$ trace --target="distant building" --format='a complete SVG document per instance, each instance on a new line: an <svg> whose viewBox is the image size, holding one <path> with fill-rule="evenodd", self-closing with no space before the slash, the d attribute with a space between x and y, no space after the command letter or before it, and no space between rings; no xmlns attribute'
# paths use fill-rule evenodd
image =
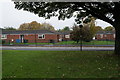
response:
<svg viewBox="0 0 120 80"><path fill-rule="evenodd" d="M14 43L54 43L62 41L69 41L71 40L70 35L71 32L70 31L66 31L62 32L61 30L60 32L45 30L2 30L2 34L0 36L1 39L5 41L5 43L9 43L13 42ZM95 36L95 40L115 40L115 31L101 31L97 32Z"/></svg>
<svg viewBox="0 0 120 80"><path fill-rule="evenodd" d="M115 40L115 31L100 31L96 33L95 40L113 40L111 41Z"/></svg>
<svg viewBox="0 0 120 80"><path fill-rule="evenodd" d="M71 40L70 35L71 31L59 31L55 33L59 34L59 41L70 41Z"/></svg>
<svg viewBox="0 0 120 80"><path fill-rule="evenodd" d="M58 42L58 37L59 39L58 34L55 33L51 31L45 30L22 30L24 31L20 30L3 30L2 33L1 38L3 41L4 39L6 43L12 42L17 43L22 43L26 42L31 43L37 43L35 42L40 43L44 43L52 41L57 42Z"/></svg>

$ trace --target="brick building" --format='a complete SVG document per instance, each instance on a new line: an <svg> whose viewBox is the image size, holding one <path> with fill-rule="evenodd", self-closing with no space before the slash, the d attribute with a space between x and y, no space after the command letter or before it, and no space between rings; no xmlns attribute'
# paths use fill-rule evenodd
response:
<svg viewBox="0 0 120 80"><path fill-rule="evenodd" d="M12 43L10 42L17 43L51 43L55 42L56 44L56 42L65 41L69 41L71 40L70 35L70 31L58 32L46 30L22 30L24 31L16 30L2 30L2 34L0 35L1 39L5 41L5 43ZM97 32L95 36L95 40L115 40L115 31L101 31Z"/></svg>
<svg viewBox="0 0 120 80"><path fill-rule="evenodd" d="M108 40L112 41L115 40L115 31L100 31L96 33L95 39L98 40Z"/></svg>
<svg viewBox="0 0 120 80"><path fill-rule="evenodd" d="M46 30L2 30L2 33L0 37L2 37L0 38L6 42L4 43L11 43L9 42L20 43L26 43L24 42L31 43L44 43L57 42L61 41L68 40L70 39L70 35L68 34L71 32L67 33L69 32L65 33L67 32L62 33L64 32L58 32Z"/></svg>
<svg viewBox="0 0 120 80"><path fill-rule="evenodd" d="M59 35L59 41L70 41L71 40L70 35L71 31L57 31L59 32L55 32Z"/></svg>
<svg viewBox="0 0 120 80"><path fill-rule="evenodd" d="M40 43L44 43L52 41L57 42L58 42L59 35L54 32L46 30L22 30L24 31L16 30L3 30L2 33L1 38L3 41L4 39L6 43L13 42L18 43L22 43L26 42L31 43L37 43L35 42Z"/></svg>

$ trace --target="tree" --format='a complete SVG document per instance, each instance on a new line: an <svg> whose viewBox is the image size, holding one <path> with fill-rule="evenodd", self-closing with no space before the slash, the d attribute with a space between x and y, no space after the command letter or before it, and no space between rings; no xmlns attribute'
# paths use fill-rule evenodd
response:
<svg viewBox="0 0 120 80"><path fill-rule="evenodd" d="M84 25L81 32L80 32L82 36L82 40L87 41L85 42L90 42L92 40L93 36L91 32L91 30L89 26L90 25Z"/></svg>
<svg viewBox="0 0 120 80"><path fill-rule="evenodd" d="M54 27L50 24L45 22L41 25L42 28L48 30L55 31Z"/></svg>
<svg viewBox="0 0 120 80"><path fill-rule="evenodd" d="M80 30L79 25L78 27L75 23L73 27L72 29L73 29L71 33L70 32L70 36L72 40L77 42L78 43L79 42L81 38L79 37L80 35Z"/></svg>
<svg viewBox="0 0 120 80"><path fill-rule="evenodd" d="M24 23L20 25L19 30L42 30L42 29L54 31L54 27L51 25L47 23L45 23L41 24L35 21L30 22L32 23Z"/></svg>
<svg viewBox="0 0 120 80"><path fill-rule="evenodd" d="M96 31L103 31L102 27L98 26L94 27L96 28Z"/></svg>
<svg viewBox="0 0 120 80"><path fill-rule="evenodd" d="M62 31L70 31L70 28L67 26L63 28Z"/></svg>
<svg viewBox="0 0 120 80"><path fill-rule="evenodd" d="M71 18L73 16L76 16L76 22L80 24L81 22L81 18L84 17L89 16L93 16L97 18L107 22L114 26L114 27L116 31L115 48L115 54L116 54L120 55L120 48L119 50L120 46L120 36L119 38L120 30L120 22L119 24L120 20L120 15L119 17L120 11L120 2L60 2L62 3L58 2L23 2L19 1L21 2L14 2L15 4L15 8L20 10L21 9L31 12L35 14L38 14L39 17L42 17L49 18L53 16L58 16L58 19L60 19L64 20L66 18ZM74 15L75 11L77 13Z"/></svg>
<svg viewBox="0 0 120 80"><path fill-rule="evenodd" d="M4 27L3 30L16 30L16 28L10 27Z"/></svg>
<svg viewBox="0 0 120 80"><path fill-rule="evenodd" d="M83 28L82 28L82 31L80 30L80 27L74 24L74 26L73 26L73 31L71 32L71 38L72 38L72 40L77 41L78 44L79 40L81 40L80 35L82 35L82 40L86 41L86 42L90 42L93 38L94 37L97 31L96 31L96 27L95 27L95 18L92 17L90 18L91 19L90 22L87 22L85 21L85 23L83 23ZM87 20L89 19L87 18ZM86 19L85 20L86 20Z"/></svg>
<svg viewBox="0 0 120 80"><path fill-rule="evenodd" d="M29 29L29 24L27 23L23 23L23 25L22 23L18 29L19 30L29 30L30 28Z"/></svg>
<svg viewBox="0 0 120 80"><path fill-rule="evenodd" d="M90 17L90 21L89 19L90 22L87 23L88 28L89 28L88 32L89 32L87 36L86 37L88 36L88 39L89 41L92 40L96 33L97 32L95 24L95 18L94 17ZM87 17L87 19L88 19L88 18ZM86 33L87 33L87 32L86 31Z"/></svg>
<svg viewBox="0 0 120 80"><path fill-rule="evenodd" d="M20 25L19 30L37 30L41 29L41 24L35 21L30 22L32 23L24 23Z"/></svg>
<svg viewBox="0 0 120 80"><path fill-rule="evenodd" d="M109 26L105 28L104 31L113 31L114 29L114 27Z"/></svg>
<svg viewBox="0 0 120 80"><path fill-rule="evenodd" d="M42 24L39 23L35 21L30 22L32 23L28 23L29 27L28 26L29 30L37 30L42 29Z"/></svg>

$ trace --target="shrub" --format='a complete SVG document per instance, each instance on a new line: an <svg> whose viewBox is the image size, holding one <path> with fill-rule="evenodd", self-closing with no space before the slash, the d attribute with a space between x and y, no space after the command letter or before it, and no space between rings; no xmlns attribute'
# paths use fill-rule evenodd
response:
<svg viewBox="0 0 120 80"><path fill-rule="evenodd" d="M5 40L2 40L2 44L6 43L5 42Z"/></svg>

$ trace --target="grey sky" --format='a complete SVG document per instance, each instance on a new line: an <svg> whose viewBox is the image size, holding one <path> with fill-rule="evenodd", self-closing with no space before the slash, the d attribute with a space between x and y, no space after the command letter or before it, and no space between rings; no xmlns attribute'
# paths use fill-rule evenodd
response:
<svg viewBox="0 0 120 80"><path fill-rule="evenodd" d="M65 21L61 20L58 20L58 18L54 17L50 19L45 20L44 18L40 17L39 17L36 15L32 13L26 11L20 10L15 9L14 7L14 3L12 1L8 0L1 0L0 3L0 27L9 27L7 26L17 28L22 24L25 23L29 23L33 21L38 21L36 22L42 23L46 22L49 23L55 27L55 29L61 29L66 26L72 27L72 26L74 23L74 18L63 20ZM96 25L101 26L103 28L108 27L106 26L110 26L110 24L102 21L102 20L97 19L96 21Z"/></svg>

